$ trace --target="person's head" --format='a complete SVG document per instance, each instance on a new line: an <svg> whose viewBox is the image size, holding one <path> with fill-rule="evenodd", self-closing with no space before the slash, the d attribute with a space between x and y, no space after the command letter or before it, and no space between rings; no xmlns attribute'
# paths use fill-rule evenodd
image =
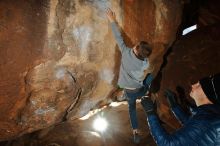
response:
<svg viewBox="0 0 220 146"><path fill-rule="evenodd" d="M215 75L203 78L199 80L200 81L192 85L192 89L190 93L190 95L195 101L197 106L205 104L220 104L220 74L215 74Z"/></svg>
<svg viewBox="0 0 220 146"><path fill-rule="evenodd" d="M148 43L144 41L140 41L133 49L135 54L138 58L143 60L143 59L147 58L151 55L152 51L152 49Z"/></svg>

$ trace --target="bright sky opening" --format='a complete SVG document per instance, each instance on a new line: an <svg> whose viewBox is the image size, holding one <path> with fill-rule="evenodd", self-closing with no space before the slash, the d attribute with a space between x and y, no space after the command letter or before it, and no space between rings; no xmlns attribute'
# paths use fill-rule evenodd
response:
<svg viewBox="0 0 220 146"><path fill-rule="evenodd" d="M187 28L183 30L183 31L182 35L186 35L188 33L196 29L197 29L197 25L193 25L193 26Z"/></svg>

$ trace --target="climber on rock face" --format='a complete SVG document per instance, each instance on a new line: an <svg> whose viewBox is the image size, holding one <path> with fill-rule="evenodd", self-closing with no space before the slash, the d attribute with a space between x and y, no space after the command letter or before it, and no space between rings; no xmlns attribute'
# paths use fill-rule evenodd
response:
<svg viewBox="0 0 220 146"><path fill-rule="evenodd" d="M203 146L220 146L220 73L212 76L207 77L200 80L195 84L193 84L191 90L190 95L194 100L197 107L194 109L192 114L190 115L186 113L182 110L177 102L176 97L173 92L169 90L165 91L165 95L172 110L177 119L182 123L182 127L171 134L167 133L165 129L160 125L159 119L156 113L156 110L152 101L150 98L146 96L141 98L141 103L146 113L150 131L152 135L158 146L196 146L194 145Z"/></svg>
<svg viewBox="0 0 220 146"><path fill-rule="evenodd" d="M124 89L124 95L126 98L128 102L129 108L129 112L131 124L133 130L134 140L135 144L140 142L140 137L138 131L138 124L136 112L136 99L141 97L146 94L153 79L153 78L152 74L150 74L146 75L146 69L149 73L149 63L148 58L151 54L152 53L152 49L148 43L144 41L141 41L138 43L132 48L127 47L122 37L118 27L115 14L111 9L107 9L106 12L107 17L110 22L113 34L122 55L119 75L118 84L119 87Z"/></svg>

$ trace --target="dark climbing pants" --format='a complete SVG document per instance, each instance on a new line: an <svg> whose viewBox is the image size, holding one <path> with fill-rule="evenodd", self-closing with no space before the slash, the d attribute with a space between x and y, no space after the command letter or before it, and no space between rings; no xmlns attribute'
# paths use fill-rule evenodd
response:
<svg viewBox="0 0 220 146"><path fill-rule="evenodd" d="M138 127L138 123L136 109L136 101L139 97L140 98L146 94L149 89L150 86L153 79L153 77L150 73L143 82L143 86L142 88L134 89L135 90L124 89L124 93L126 98L128 102L129 110L129 114L132 128L135 129L139 128Z"/></svg>

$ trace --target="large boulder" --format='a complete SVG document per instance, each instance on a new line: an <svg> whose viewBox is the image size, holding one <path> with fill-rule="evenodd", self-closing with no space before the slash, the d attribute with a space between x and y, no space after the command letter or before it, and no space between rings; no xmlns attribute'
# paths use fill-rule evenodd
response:
<svg viewBox="0 0 220 146"><path fill-rule="evenodd" d="M120 0L62 0L27 0L29 1L21 0L17 1L9 0L4 0L0 2L0 9L2 10L0 24L0 69L0 112L5 114L0 114L0 141L10 139L28 133L51 126L67 119L75 119L84 116L90 110L96 108L101 101L105 100L116 84L120 62L120 53L116 47L116 43L113 37L104 12L106 7L112 8L116 13L119 24L126 32L125 37L126 42L130 47L140 40L147 40L154 48L151 61L155 75L160 67L163 55L168 47L173 43L177 29L181 19L181 3L177 0L169 1L167 0L162 2L157 0L149 1L143 1L125 0L121 2Z"/></svg>

